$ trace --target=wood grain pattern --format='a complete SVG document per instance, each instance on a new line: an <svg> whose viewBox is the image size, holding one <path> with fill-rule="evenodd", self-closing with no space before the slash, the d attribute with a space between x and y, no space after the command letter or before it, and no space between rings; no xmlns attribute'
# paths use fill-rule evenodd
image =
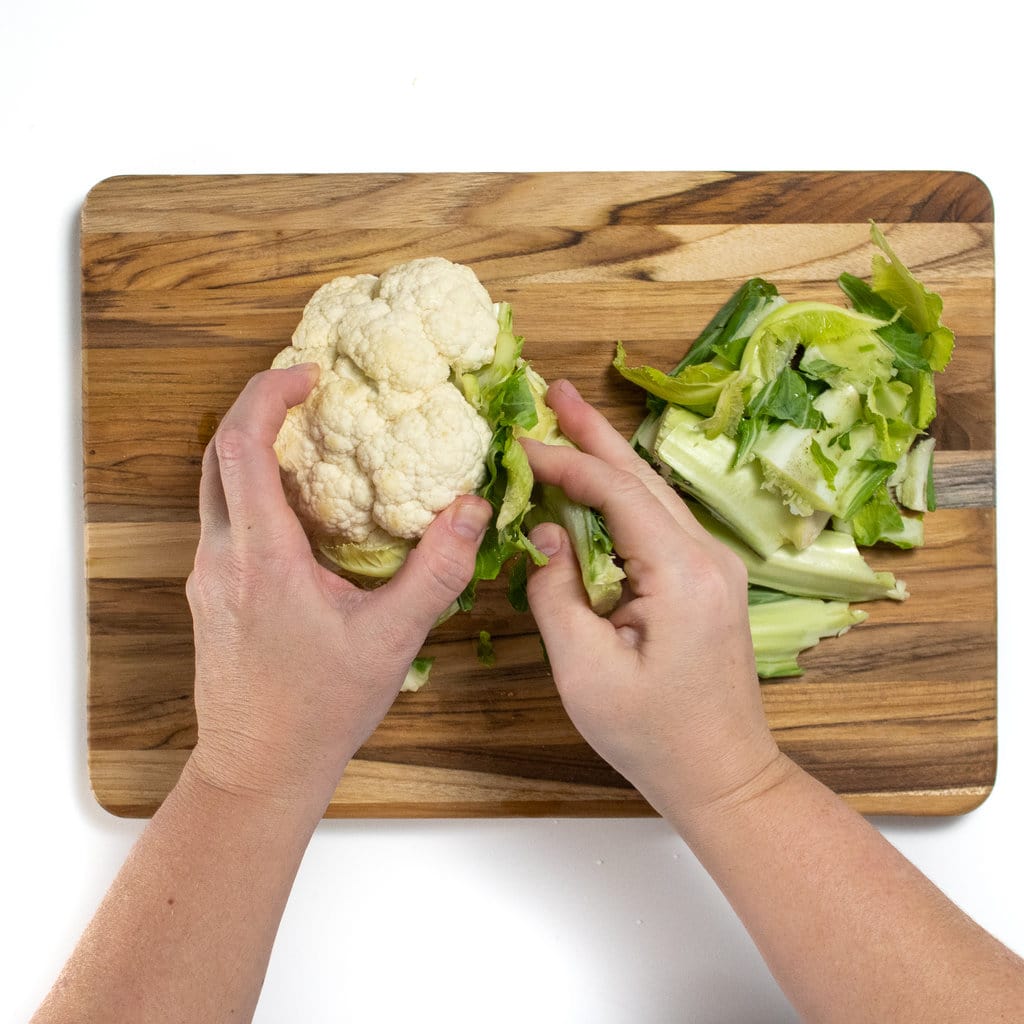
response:
<svg viewBox="0 0 1024 1024"><path fill-rule="evenodd" d="M771 278L790 297L840 299L834 280L841 270L869 273L867 219L878 220L913 270L942 295L959 343L950 369L938 381L936 484L941 508L926 521L927 547L916 552L874 551L870 560L907 580L911 600L870 604L868 622L804 655L805 676L761 687L769 720L784 750L863 811L878 813L960 814L982 801L994 782L996 742L992 207L986 188L969 174L881 172L802 174L688 173L159 177L109 179L91 191L82 212L84 517L89 641L88 741L90 778L98 801L117 815L150 815L169 790L195 740L191 623L183 588L198 538L196 498L202 449L240 388L288 340L311 290L337 273L374 272L415 255L441 254L472 265L493 295L511 301L532 362L549 379L567 373L625 434L638 421L642 398L609 369L615 341L623 339L634 359L669 366L739 282L755 273ZM326 813L333 816L636 815L652 813L643 799L585 745L565 715L543 662L532 618L511 612L498 585L491 585L471 614L451 619L431 635L427 650L439 658L430 688L401 698L348 771ZM488 670L476 662L472 640L482 627L493 633L500 667Z"/></svg>

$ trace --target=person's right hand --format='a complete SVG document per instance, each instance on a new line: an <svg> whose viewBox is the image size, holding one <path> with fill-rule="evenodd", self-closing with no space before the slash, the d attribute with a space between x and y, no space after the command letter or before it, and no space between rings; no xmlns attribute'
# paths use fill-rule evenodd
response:
<svg viewBox="0 0 1024 1024"><path fill-rule="evenodd" d="M565 381L551 385L547 401L558 416L560 428L581 450L523 441L537 480L562 487L571 498L602 511L627 575L627 594L608 619L591 612L572 549L563 530L550 522L537 527L530 537L551 559L530 577L528 595L563 703L577 728L597 752L639 789L658 811L684 824L703 808L751 795L785 767L763 713L750 635L746 595L746 570L738 558L701 528L678 495L632 449L626 440Z"/></svg>

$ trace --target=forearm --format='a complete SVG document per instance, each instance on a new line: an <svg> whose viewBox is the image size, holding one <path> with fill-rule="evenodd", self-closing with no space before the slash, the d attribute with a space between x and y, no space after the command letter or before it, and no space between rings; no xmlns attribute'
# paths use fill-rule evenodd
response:
<svg viewBox="0 0 1024 1024"><path fill-rule="evenodd" d="M299 864L325 802L317 799L291 803L228 793L206 782L200 773L187 765L183 776L138 841L54 987L34 1018L34 1022L131 1020L200 1022L249 1019L255 1009L276 931Z"/></svg>
<svg viewBox="0 0 1024 1024"><path fill-rule="evenodd" d="M787 759L781 758L756 792L697 815L668 815L740 916L786 995L806 1020L816 1022L1010 1021L1024 1005L1024 963L968 918L855 811Z"/></svg>

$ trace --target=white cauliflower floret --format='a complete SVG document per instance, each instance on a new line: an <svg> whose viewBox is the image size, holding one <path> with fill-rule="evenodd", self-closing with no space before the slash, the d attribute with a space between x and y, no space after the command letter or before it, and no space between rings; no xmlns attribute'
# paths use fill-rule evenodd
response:
<svg viewBox="0 0 1024 1024"><path fill-rule="evenodd" d="M321 286L312 296L305 307L302 319L292 337L292 346L297 349L335 349L337 325L348 315L349 310L371 303L378 279L372 275L360 275L353 277L338 277Z"/></svg>
<svg viewBox="0 0 1024 1024"><path fill-rule="evenodd" d="M437 385L447 380L451 370L450 365L424 332L423 319L410 310L393 309L378 300L371 304L351 309L344 322L346 327L339 331L338 350L345 354L371 379L404 391L412 391Z"/></svg>
<svg viewBox="0 0 1024 1024"><path fill-rule="evenodd" d="M473 492L484 480L484 460L491 437L490 428L452 384L446 382L426 393L418 408L393 421L391 430L380 437L378 444L360 448L360 463L371 476L376 497L373 509L374 520L393 536L416 540L437 515L459 494Z"/></svg>
<svg viewBox="0 0 1024 1024"><path fill-rule="evenodd" d="M373 530L371 512L374 496L370 484L360 472L355 458L351 455L339 455L336 459L314 463L307 477L303 497L324 532L334 535L344 535L353 540L364 541Z"/></svg>
<svg viewBox="0 0 1024 1024"><path fill-rule="evenodd" d="M372 386L334 375L312 393L307 401L308 409L307 415L308 431L312 439L319 444L322 451L333 459L333 453L342 454L354 452L364 441L375 438L387 429L388 423L377 406L377 392Z"/></svg>
<svg viewBox="0 0 1024 1024"><path fill-rule="evenodd" d="M493 360L498 326L492 301L470 268L432 256L389 269L379 279L371 275L338 278L320 287L309 300L289 346L274 358L274 368L315 361L322 368L318 383L304 403L290 411L275 443L288 497L311 534L333 542L381 546L383 538L404 542L417 540L439 512L458 496L478 489L485 476L485 458L491 439L490 427L449 380L453 369L460 373L478 369Z"/></svg>
<svg viewBox="0 0 1024 1024"><path fill-rule="evenodd" d="M428 258L386 271L380 278L379 297L396 310L408 310L420 320L425 336L451 367L461 372L477 370L493 359L497 325L492 301L469 267L450 263L442 258Z"/></svg>
<svg viewBox="0 0 1024 1024"><path fill-rule="evenodd" d="M317 363L322 371L332 371L336 362L333 352L333 348L299 349L289 346L277 354L272 362L272 367L276 369L283 369L304 363Z"/></svg>
<svg viewBox="0 0 1024 1024"><path fill-rule="evenodd" d="M315 291L292 338L292 347L306 352L323 349L348 358L369 378L407 392L419 390L446 381L453 366L461 372L480 368L491 360L498 328L491 299L471 269L434 256L391 268L379 278L369 275L336 278Z"/></svg>

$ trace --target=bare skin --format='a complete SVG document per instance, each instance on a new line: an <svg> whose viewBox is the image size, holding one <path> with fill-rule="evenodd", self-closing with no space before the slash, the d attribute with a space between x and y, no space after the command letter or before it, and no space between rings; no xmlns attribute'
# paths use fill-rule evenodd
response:
<svg viewBox="0 0 1024 1024"><path fill-rule="evenodd" d="M315 366L257 375L228 412L205 456L200 496L201 538L187 592L195 621L198 742L179 782L137 843L34 1021L176 1021L198 1023L252 1018L278 925L305 848L349 760L387 711L430 627L467 584L491 507L480 498L464 498L440 515L401 572L385 588L362 592L316 564L300 525L284 498L272 445L288 406L302 401L315 379Z"/></svg>
<svg viewBox="0 0 1024 1024"><path fill-rule="evenodd" d="M529 596L564 704L578 728L599 753L626 775L677 830L711 874L747 928L781 987L803 1018L818 1023L1024 1021L1024 963L958 909L864 819L780 753L765 723L744 615L746 578L736 559L701 529L671 489L566 382L558 382L548 394L563 429L588 455L561 448L527 445L535 476L602 510L625 563L633 596L604 621L591 614L566 537L554 526L539 528L535 540L551 558L530 580ZM678 609L685 608L687 629L679 629Z"/></svg>
<svg viewBox="0 0 1024 1024"><path fill-rule="evenodd" d="M525 443L536 476L603 511L628 573L628 596L607 620L591 613L566 535L548 523L532 535L551 559L530 577L529 596L566 710L594 748L632 781L690 845L741 917L783 989L806 1020L824 1022L1011 1021L1024 1019L1024 963L958 910L864 820L780 753L764 719L746 617L745 572L736 558L699 528L675 493L634 454L624 439L564 381L549 391L549 401L580 451ZM205 457L200 498L202 536L187 590L195 621L198 742L179 782L138 841L34 1022L251 1020L261 988L277 927L310 836L350 759L389 708L428 630L468 581L490 506L466 497L440 515L396 578L378 591L360 592L319 567L281 489L272 443L288 406L304 399L316 368L297 367L254 377L226 417ZM688 629L678 629L679 608L686 608Z"/></svg>

